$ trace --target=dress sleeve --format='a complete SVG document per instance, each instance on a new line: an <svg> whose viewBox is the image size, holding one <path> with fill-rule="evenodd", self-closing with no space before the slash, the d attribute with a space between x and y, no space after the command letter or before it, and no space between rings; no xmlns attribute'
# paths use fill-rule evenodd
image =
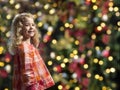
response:
<svg viewBox="0 0 120 90"><path fill-rule="evenodd" d="M46 65L45 64L45 63L42 58L37 49L35 53L35 54L37 58L35 59L36 61L36 66L40 75L41 75L43 81L42 85L44 86L44 89L46 89L54 85L55 84L51 75ZM39 83L41 83L40 81Z"/></svg>
<svg viewBox="0 0 120 90"><path fill-rule="evenodd" d="M25 51L24 47L19 47L18 49L20 61L20 68L21 66L20 70L21 74L21 79L22 81L25 86L29 86L35 84L36 82L34 75L34 73L32 65L33 53L28 50L30 49L26 50Z"/></svg>

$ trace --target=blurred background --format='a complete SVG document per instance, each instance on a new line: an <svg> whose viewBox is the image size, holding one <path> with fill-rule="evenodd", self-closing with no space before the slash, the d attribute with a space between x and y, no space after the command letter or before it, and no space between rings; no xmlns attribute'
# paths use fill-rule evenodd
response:
<svg viewBox="0 0 120 90"><path fill-rule="evenodd" d="M120 0L0 0L0 90L12 90L12 83L13 61L12 56L8 53L7 46L8 39L10 35L10 30L11 22L15 15L19 13L25 12L29 12L33 14L35 18L35 23L37 24L38 28L42 35L41 40L39 47L40 52L53 78L56 84L52 87L47 90L120 90L120 84L119 86L120 80Z"/></svg>

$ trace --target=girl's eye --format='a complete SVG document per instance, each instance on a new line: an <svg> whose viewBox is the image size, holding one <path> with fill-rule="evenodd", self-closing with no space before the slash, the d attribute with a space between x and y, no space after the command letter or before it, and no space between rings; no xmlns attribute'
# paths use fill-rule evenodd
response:
<svg viewBox="0 0 120 90"><path fill-rule="evenodd" d="M32 26L35 26L35 24L32 24Z"/></svg>
<svg viewBox="0 0 120 90"><path fill-rule="evenodd" d="M25 26L29 26L29 24L25 24Z"/></svg>

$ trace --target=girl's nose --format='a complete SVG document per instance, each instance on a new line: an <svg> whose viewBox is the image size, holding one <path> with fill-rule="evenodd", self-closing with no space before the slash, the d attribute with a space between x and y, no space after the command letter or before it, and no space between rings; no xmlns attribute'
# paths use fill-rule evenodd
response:
<svg viewBox="0 0 120 90"><path fill-rule="evenodd" d="M29 25L31 26L29 27L33 29L35 27L33 25Z"/></svg>

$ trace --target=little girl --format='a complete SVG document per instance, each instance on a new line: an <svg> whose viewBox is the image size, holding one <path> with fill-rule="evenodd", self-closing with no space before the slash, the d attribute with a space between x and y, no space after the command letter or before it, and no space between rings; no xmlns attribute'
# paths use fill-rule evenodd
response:
<svg viewBox="0 0 120 90"><path fill-rule="evenodd" d="M29 13L22 13L17 15L16 15L14 19L13 20L11 30L11 35L9 43L9 52L13 55L14 59L13 74L13 90L43 90L48 88L54 85L54 82L46 66L37 49L37 47L39 43L39 38L40 36L37 30L36 26L34 22L33 16Z"/></svg>

